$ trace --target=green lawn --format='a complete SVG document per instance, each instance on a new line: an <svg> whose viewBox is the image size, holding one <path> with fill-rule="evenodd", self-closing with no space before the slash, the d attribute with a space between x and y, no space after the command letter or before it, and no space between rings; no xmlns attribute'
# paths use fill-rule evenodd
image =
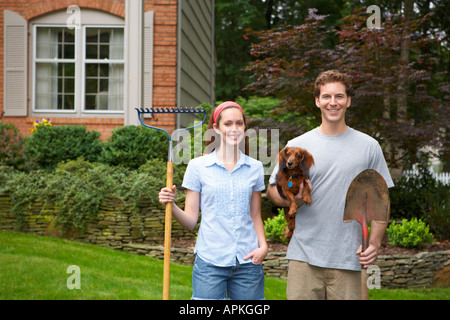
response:
<svg viewBox="0 0 450 320"><path fill-rule="evenodd" d="M29 299L54 300L98 300L107 299L156 300L162 298L162 276L163 262L156 259L113 250L97 246L61 239L11 232L0 231L0 300ZM450 288L437 289L391 290L370 290L371 299L380 300L425 300L450 299ZM191 284L192 267L172 263L171 268L171 276L170 299L190 299L192 293ZM266 277L265 296L267 300L285 300L286 281L274 278ZM70 277L74 277L74 273L67 273L67 268L72 265L80 267L80 289L69 289L66 282Z"/></svg>
<svg viewBox="0 0 450 320"><path fill-rule="evenodd" d="M112 250L98 246L61 239L11 232L0 231L0 300L9 299L87 299L91 300L106 299L120 299L145 300L162 299L162 278L163 262L153 258ZM175 264L171 264L170 299L190 299L192 292L191 281L192 267ZM278 279L266 278L266 299L283 299L285 295L286 282ZM77 265L80 269L81 288L69 290L67 286L67 281L74 273L67 273L67 268L72 265Z"/></svg>

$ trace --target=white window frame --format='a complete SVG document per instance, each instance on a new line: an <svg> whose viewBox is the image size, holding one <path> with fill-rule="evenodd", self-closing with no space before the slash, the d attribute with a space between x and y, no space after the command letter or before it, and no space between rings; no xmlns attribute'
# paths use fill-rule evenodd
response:
<svg viewBox="0 0 450 320"><path fill-rule="evenodd" d="M36 69L36 63L49 63L54 62L54 59L37 59L37 28L39 27L62 28L66 28L66 25L56 24L34 24L33 27L33 41L32 72L32 109L33 113L48 113L69 114L73 114L77 113L77 108L79 96L77 92L77 81L79 74L77 64L78 58L79 60L78 51L79 33L77 29L75 29L75 54L74 59L58 59L58 62L65 63L75 63L75 81L74 104L75 108L72 110L66 110L44 109L36 109L36 80L37 76Z"/></svg>
<svg viewBox="0 0 450 320"><path fill-rule="evenodd" d="M82 25L82 46L81 69L82 94L81 109L82 113L91 114L93 113L98 114L124 114L124 110L85 110L86 84L86 80L85 76L86 64L123 64L124 68L124 84L123 95L124 99L123 104L123 108L125 108L125 26L109 25ZM101 60L97 59L86 59L86 28L109 28L124 29L124 45L123 59L118 60L116 59Z"/></svg>
<svg viewBox="0 0 450 320"><path fill-rule="evenodd" d="M126 103L125 99L126 95L126 77L125 73L126 67L126 62L125 49L126 41L124 37L124 52L123 59L119 60L108 60L104 62L100 60L86 59L86 43L85 38L86 32L86 28L119 28L123 29L125 35L125 26L120 25L100 24L90 24L82 25L82 29L75 29L75 59L58 59L58 62L65 63L75 63L75 93L74 102L75 108L72 110L36 109L36 78L37 80L36 67L36 63L54 62L54 59L37 59L37 27L67 28L66 24L33 24L32 31L32 69L32 93L31 98L33 114L94 114L115 115L113 114L123 115L125 112ZM123 96L124 98L122 110L85 110L85 98L86 94L85 89L85 67L87 63L124 64L124 83Z"/></svg>

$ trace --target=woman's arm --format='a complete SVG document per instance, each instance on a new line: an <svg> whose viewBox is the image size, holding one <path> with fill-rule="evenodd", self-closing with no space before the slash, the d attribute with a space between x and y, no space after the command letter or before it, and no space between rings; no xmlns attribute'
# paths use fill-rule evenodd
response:
<svg viewBox="0 0 450 320"><path fill-rule="evenodd" d="M251 212L251 216L254 226L258 240L259 248L255 250L243 258L246 260L252 258L252 262L256 264L261 264L266 256L268 252L268 247L266 239L264 225L261 216L261 191L254 191L252 194L250 208Z"/></svg>
<svg viewBox="0 0 450 320"><path fill-rule="evenodd" d="M193 230L197 224L198 220L200 203L200 193L193 191L188 189L186 194L185 205L185 209L183 210L178 207L174 202L175 198L176 186L174 185L171 189L166 187L162 189L159 194L159 199L160 203L164 204L172 201L172 212L177 221L182 225L190 230Z"/></svg>

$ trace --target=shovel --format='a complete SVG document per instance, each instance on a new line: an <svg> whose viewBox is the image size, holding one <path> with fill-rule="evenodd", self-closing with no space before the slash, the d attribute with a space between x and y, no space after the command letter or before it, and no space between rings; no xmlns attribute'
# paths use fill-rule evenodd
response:
<svg viewBox="0 0 450 320"><path fill-rule="evenodd" d="M366 250L368 246L369 236L368 225L370 221L376 221L382 223L387 223L389 217L390 209L389 190L383 177L376 171L371 169L367 169L358 174L352 182L347 192L344 214L343 218L344 222L350 222L354 220L358 221L362 227L362 253ZM367 272L363 267L361 270L361 300L368 300Z"/></svg>

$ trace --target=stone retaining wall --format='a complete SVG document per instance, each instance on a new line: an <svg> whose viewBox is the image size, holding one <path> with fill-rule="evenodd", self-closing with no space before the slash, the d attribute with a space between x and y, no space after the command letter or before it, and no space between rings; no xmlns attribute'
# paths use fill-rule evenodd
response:
<svg viewBox="0 0 450 320"><path fill-rule="evenodd" d="M36 202L25 215L21 226L17 227L15 215L11 213L11 199L6 195L0 195L0 230L12 230L43 235L60 236L132 253L163 259L164 223L164 207L143 200L139 205L139 213L134 215L125 209L121 200L114 198L106 198L101 205L97 218L90 220L84 234L73 233L61 235L55 225L56 209L51 207L43 207L42 203ZM380 267L382 288L431 287L437 273L450 268L450 250L435 252L424 252L411 256L404 255L380 256L376 264ZM288 262L285 257L285 252L270 252L263 263L266 275L286 279ZM192 265L194 260L193 248L171 248L171 259L178 263ZM172 232L172 239L183 240L192 240L196 238L198 226L192 231L186 229L173 219Z"/></svg>
<svg viewBox="0 0 450 320"><path fill-rule="evenodd" d="M265 274L266 276L277 277L283 279L287 279L287 269L288 261L286 260L284 252L269 252L263 263ZM151 246L143 244L124 244L122 250L128 252L136 254L150 256L162 260L164 259L164 246ZM187 265L194 265L195 256L193 252L193 248L171 248L171 261L175 263L179 263Z"/></svg>
<svg viewBox="0 0 450 320"><path fill-rule="evenodd" d="M416 287L427 288L433 286L436 274L438 271L442 270L450 265L450 250L447 251L425 252L410 256L406 255L379 256L376 265L380 267L381 275L381 287L390 289L395 288L412 288ZM287 278L288 261L285 257L285 252L269 252L263 263L265 274L266 276L277 277L283 279ZM135 244L128 244L123 246L123 250L129 252L154 257L162 260L164 255L164 250L163 246L150 246ZM171 261L177 263L193 265L195 257L193 253L193 249L179 248L171 248Z"/></svg>
<svg viewBox="0 0 450 320"><path fill-rule="evenodd" d="M382 288L399 288L430 287L436 284L436 274L441 270L450 266L450 250L445 251L427 252L422 252L412 256L406 255L379 256L376 265L380 267L381 275L381 284Z"/></svg>
<svg viewBox="0 0 450 320"><path fill-rule="evenodd" d="M143 199L138 205L139 212L135 215L125 208L122 200L112 197L108 197L101 203L97 217L86 222L86 233L72 232L61 235L55 223L57 213L54 207L44 207L42 203L38 201L32 204L31 209L24 213L20 226L16 221L16 217L11 211L12 204L9 195L0 195L0 230L11 230L34 233L40 235L60 236L120 250L125 243L141 243L151 245L157 245L164 242L164 228L165 212L164 207ZM180 240L191 240L196 238L198 226L191 231L185 228L173 218L172 231L172 238Z"/></svg>

